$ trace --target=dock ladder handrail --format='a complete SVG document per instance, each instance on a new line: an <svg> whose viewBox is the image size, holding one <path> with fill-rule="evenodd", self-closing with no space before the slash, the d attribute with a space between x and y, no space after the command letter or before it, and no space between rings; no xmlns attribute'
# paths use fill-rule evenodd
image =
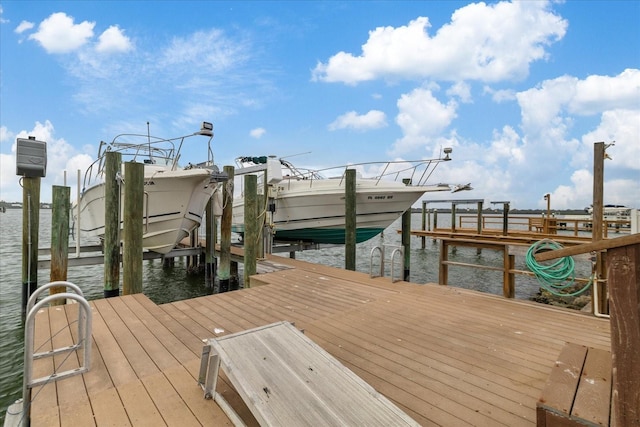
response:
<svg viewBox="0 0 640 427"><path fill-rule="evenodd" d="M87 372L91 364L92 311L80 288L71 282L63 281L54 281L39 287L31 295L27 304L25 324L25 337L24 366L22 410L22 425L28 425L30 416L31 389L37 386ZM75 301L79 304L78 317L78 340L76 344L47 351L34 353L35 316L39 310L51 302L60 299L70 299ZM31 378L34 360L52 356L62 353L74 351L83 348L83 358L81 367L61 372L54 372L50 375L35 379ZM39 295L49 288L63 286L72 291L52 294L37 302Z"/></svg>
<svg viewBox="0 0 640 427"><path fill-rule="evenodd" d="M400 278L395 279L394 270L394 261L397 253L400 255L400 270L402 273L402 269L404 260L404 247L398 245L385 244L373 247L370 254L370 278L380 277L384 277L385 265L385 247L393 248L390 261L391 265L390 277L392 282L394 283L402 279ZM380 252L380 267L378 275L374 275L373 270L373 257L376 252Z"/></svg>

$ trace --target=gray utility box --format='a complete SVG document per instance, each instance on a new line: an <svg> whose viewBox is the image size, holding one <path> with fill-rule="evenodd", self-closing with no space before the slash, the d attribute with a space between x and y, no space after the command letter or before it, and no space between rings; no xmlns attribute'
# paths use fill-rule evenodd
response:
<svg viewBox="0 0 640 427"><path fill-rule="evenodd" d="M47 157L46 150L46 142L38 141L33 137L29 137L28 139L20 138L17 139L16 170L16 175L27 177L46 177L46 172Z"/></svg>

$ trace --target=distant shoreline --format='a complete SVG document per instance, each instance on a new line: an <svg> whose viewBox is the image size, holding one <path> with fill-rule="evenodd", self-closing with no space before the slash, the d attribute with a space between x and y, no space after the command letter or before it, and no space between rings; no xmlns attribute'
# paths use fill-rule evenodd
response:
<svg viewBox="0 0 640 427"><path fill-rule="evenodd" d="M510 209L509 214L539 215L546 214L546 210L542 209ZM552 215L574 215L587 214L586 209L568 209L564 210L552 210ZM16 209L22 209L22 206L17 206L17 202L10 203L4 202L0 202L0 209L4 208L5 210ZM477 214L477 209L457 208L456 211L457 214ZM444 208L428 208L427 210L431 212L437 211L439 213L451 213L451 208L446 207ZM482 211L483 214L502 213L502 209L494 208L487 208ZM51 203L40 203L40 209L51 209ZM412 213L421 213L423 209L419 208L412 208Z"/></svg>

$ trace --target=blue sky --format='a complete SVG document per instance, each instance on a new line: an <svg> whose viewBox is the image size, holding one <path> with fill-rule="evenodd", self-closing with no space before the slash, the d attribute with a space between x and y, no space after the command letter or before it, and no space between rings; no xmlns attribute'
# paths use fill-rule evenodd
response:
<svg viewBox="0 0 640 427"><path fill-rule="evenodd" d="M612 142L605 165L604 202L640 208L640 1L495 2L477 3L454 1L284 1L225 2L221 1L0 1L0 200L23 200L15 170L15 139L32 135L48 144L48 173L42 184L41 199L50 202L52 185L62 185L65 170L74 196L76 170L85 168L95 156L99 142L124 132L145 133L148 120L153 135L171 137L195 132L203 120L215 125L214 154L218 165L233 165L237 156L274 154L281 157L310 152L292 159L301 166L320 167L367 161L437 157L443 147L453 147L453 161L440 166L432 182L471 183L474 191L455 194L437 193L426 198L483 198L488 201L509 200L513 208L545 208L544 194L550 193L552 208L584 208L592 203L593 146L596 141ZM206 160L206 148L195 143L184 153L183 162Z"/></svg>

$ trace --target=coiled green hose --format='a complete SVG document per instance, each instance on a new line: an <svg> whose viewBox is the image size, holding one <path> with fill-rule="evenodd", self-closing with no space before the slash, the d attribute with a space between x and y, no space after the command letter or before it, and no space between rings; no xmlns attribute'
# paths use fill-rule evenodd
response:
<svg viewBox="0 0 640 427"><path fill-rule="evenodd" d="M545 265L539 264L535 258L536 253L552 250L561 249L563 246L549 239L544 239L533 244L527 251L525 260L528 268L533 272L540 283L542 288L554 295L559 296L576 296L586 291L592 283L592 280L582 288L572 292L564 292L569 288L573 286L575 282L575 264L573 258L569 257L563 257L550 264Z"/></svg>

